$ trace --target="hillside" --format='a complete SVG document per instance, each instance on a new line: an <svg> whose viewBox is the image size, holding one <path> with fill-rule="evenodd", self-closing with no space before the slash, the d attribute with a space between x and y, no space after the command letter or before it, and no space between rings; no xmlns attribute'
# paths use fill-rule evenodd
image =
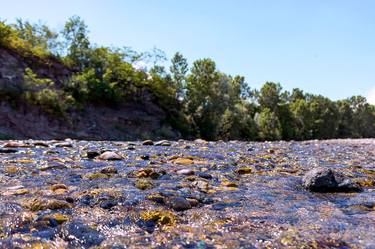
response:
<svg viewBox="0 0 375 249"><path fill-rule="evenodd" d="M35 56L29 57L24 56L16 51L0 46L0 87L1 91L0 106L0 138L26 139L30 138L39 139L61 139L67 137L81 139L122 140L148 138L159 138L164 137L177 138L179 134L166 122L166 113L157 105L151 92L146 89L139 90L135 99L112 107L107 105L91 104L86 105L82 108L70 108L63 117L46 112L41 106L31 104L21 98L17 98L12 96L22 94L24 82L25 70L29 68L40 78L53 80L56 90L60 89L65 81L69 80L75 72L59 61L54 59L43 60Z"/></svg>

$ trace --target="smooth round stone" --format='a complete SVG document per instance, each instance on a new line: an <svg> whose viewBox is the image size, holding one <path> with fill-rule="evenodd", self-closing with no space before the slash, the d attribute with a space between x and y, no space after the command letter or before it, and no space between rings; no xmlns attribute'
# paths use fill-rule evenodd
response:
<svg viewBox="0 0 375 249"><path fill-rule="evenodd" d="M170 207L176 211L184 211L190 209L191 209L191 205L189 201L182 197L174 197L170 199L169 202Z"/></svg>
<svg viewBox="0 0 375 249"><path fill-rule="evenodd" d="M146 140L142 142L142 146L143 145L149 146L154 145L154 142L151 140Z"/></svg>
<svg viewBox="0 0 375 249"><path fill-rule="evenodd" d="M106 160L122 160L123 158L123 157L114 152L110 151L109 151L102 153L99 157L99 159Z"/></svg>
<svg viewBox="0 0 375 249"><path fill-rule="evenodd" d="M176 173L179 175L185 175L190 176L188 175L193 175L196 173L191 169L180 169L182 170L178 170Z"/></svg>

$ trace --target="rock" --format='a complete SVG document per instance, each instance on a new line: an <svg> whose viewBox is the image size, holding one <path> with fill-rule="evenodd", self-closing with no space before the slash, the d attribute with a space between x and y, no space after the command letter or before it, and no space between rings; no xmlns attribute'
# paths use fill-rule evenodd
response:
<svg viewBox="0 0 375 249"><path fill-rule="evenodd" d="M207 144L209 143L205 140L201 139L195 139L194 142L198 144Z"/></svg>
<svg viewBox="0 0 375 249"><path fill-rule="evenodd" d="M117 202L114 200L105 200L100 203L100 207L104 209L109 209L117 205Z"/></svg>
<svg viewBox="0 0 375 249"><path fill-rule="evenodd" d="M140 159L145 160L149 160L150 158L150 156L148 155L142 155L141 154Z"/></svg>
<svg viewBox="0 0 375 249"><path fill-rule="evenodd" d="M4 168L4 172L5 174L14 175L19 173L22 172L22 168L21 167L13 166L8 166Z"/></svg>
<svg viewBox="0 0 375 249"><path fill-rule="evenodd" d="M99 152L95 151L87 151L86 153L86 157L89 159L93 159L99 156L100 154Z"/></svg>
<svg viewBox="0 0 375 249"><path fill-rule="evenodd" d="M204 172L200 172L196 173L197 176L205 179L212 179L212 175L208 173Z"/></svg>
<svg viewBox="0 0 375 249"><path fill-rule="evenodd" d="M68 167L62 163L60 162L50 162L49 164L37 167L40 171L55 170L60 170L67 169Z"/></svg>
<svg viewBox="0 0 375 249"><path fill-rule="evenodd" d="M173 225L175 224L177 219L175 215L171 212L170 211L158 210L151 210L149 211L145 211L140 213L140 216L143 221L148 222L154 222L163 225Z"/></svg>
<svg viewBox="0 0 375 249"><path fill-rule="evenodd" d="M223 180L222 185L226 187L230 187L237 188L238 186L238 184L234 182L228 181L224 181Z"/></svg>
<svg viewBox="0 0 375 249"><path fill-rule="evenodd" d="M353 181L349 179L344 179L343 181L339 182L338 183L338 188L340 191L341 192L361 192L363 190L359 183Z"/></svg>
<svg viewBox="0 0 375 249"><path fill-rule="evenodd" d="M13 192L15 193L12 194L17 195L25 195L30 193L31 192L27 189L19 189Z"/></svg>
<svg viewBox="0 0 375 249"><path fill-rule="evenodd" d="M248 174L252 173L252 169L249 167L242 167L238 169L235 171L239 174Z"/></svg>
<svg viewBox="0 0 375 249"><path fill-rule="evenodd" d="M0 147L0 154L4 154L17 153L18 151L19 150L13 149L1 149Z"/></svg>
<svg viewBox="0 0 375 249"><path fill-rule="evenodd" d="M193 175L195 174L194 170L190 169L181 169L182 170L178 170L176 173L179 175L185 175L190 176L188 175Z"/></svg>
<svg viewBox="0 0 375 249"><path fill-rule="evenodd" d="M330 169L324 168L316 168L309 171L303 176L302 181L303 187L311 191L316 192L358 192L362 190L359 184L354 182L347 178L346 178L341 174L337 173Z"/></svg>
<svg viewBox="0 0 375 249"><path fill-rule="evenodd" d="M166 140L162 140L157 142L153 145L158 146L171 146L171 143L168 141Z"/></svg>
<svg viewBox="0 0 375 249"><path fill-rule="evenodd" d="M187 202L188 200L192 208L193 207L197 207L199 205L199 201L193 198L187 198Z"/></svg>
<svg viewBox="0 0 375 249"><path fill-rule="evenodd" d="M168 200L168 202L169 206L176 211L184 211L190 209L191 209L191 205L189 201L182 197L173 197Z"/></svg>
<svg viewBox="0 0 375 249"><path fill-rule="evenodd" d="M210 188L209 183L203 180L195 180L191 183L191 187L192 186L196 188L200 191L205 192L205 193L208 192L209 188Z"/></svg>
<svg viewBox="0 0 375 249"><path fill-rule="evenodd" d="M7 143L2 147L7 148L26 148L31 147L30 145L22 142L11 141Z"/></svg>
<svg viewBox="0 0 375 249"><path fill-rule="evenodd" d="M110 151L108 151L103 153L102 153L98 158L102 160L122 160L123 158L123 157L114 152Z"/></svg>
<svg viewBox="0 0 375 249"><path fill-rule="evenodd" d="M59 189L63 189L68 190L68 187L66 185L62 184L55 184L53 185L49 188L53 191L55 191Z"/></svg>
<svg viewBox="0 0 375 249"><path fill-rule="evenodd" d="M175 164L184 165L190 165L194 163L194 161L192 159L188 158L177 158L171 161Z"/></svg>
<svg viewBox="0 0 375 249"><path fill-rule="evenodd" d="M53 146L57 148L59 147L62 148L71 148L73 147L72 143L68 142L60 142L62 143L57 143Z"/></svg>
<svg viewBox="0 0 375 249"><path fill-rule="evenodd" d="M35 199L27 200L23 203L21 204L30 210L31 211L38 211L50 209L50 210L67 209L73 207L67 202L62 200L52 199L48 200L44 199L36 198Z"/></svg>
<svg viewBox="0 0 375 249"><path fill-rule="evenodd" d="M165 202L165 197L162 196L162 195L155 193L153 194L151 194L146 197L149 200L157 203L162 204Z"/></svg>
<svg viewBox="0 0 375 249"><path fill-rule="evenodd" d="M51 210L66 209L73 207L68 202L61 200L48 200L47 204L47 208Z"/></svg>
<svg viewBox="0 0 375 249"><path fill-rule="evenodd" d="M334 191L337 187L338 185L335 179L334 173L331 169L323 168L316 168L309 171L304 175L302 179L303 183L303 186L307 189L311 191L318 192L329 192Z"/></svg>
<svg viewBox="0 0 375 249"><path fill-rule="evenodd" d="M49 144L45 142L41 141L37 141L33 143L34 146L45 147L49 147Z"/></svg>
<svg viewBox="0 0 375 249"><path fill-rule="evenodd" d="M69 217L66 215L58 213L54 213L56 214L47 215L43 217L43 220L49 220L53 219L57 224L62 224L68 221L69 221Z"/></svg>
<svg viewBox="0 0 375 249"><path fill-rule="evenodd" d="M117 174L118 173L117 169L113 166L109 166L104 168L99 172L101 173L109 175L113 174Z"/></svg>
<svg viewBox="0 0 375 249"><path fill-rule="evenodd" d="M135 187L139 188L137 189L145 190L153 188L154 186L152 182L146 179L138 179L135 184Z"/></svg>
<svg viewBox="0 0 375 249"><path fill-rule="evenodd" d="M64 193L68 192L68 187L66 185L62 184L55 184L50 187L50 188L55 194L59 195L66 194Z"/></svg>
<svg viewBox="0 0 375 249"><path fill-rule="evenodd" d="M149 177L153 179L157 179L160 178L161 175L165 173L166 172L157 172L155 169L151 168L147 168L140 170L134 173L137 178L145 178Z"/></svg>
<svg viewBox="0 0 375 249"><path fill-rule="evenodd" d="M107 179L111 177L107 174L102 173L100 172L96 172L98 173L87 174L85 177L90 180L99 179Z"/></svg>
<svg viewBox="0 0 375 249"><path fill-rule="evenodd" d="M142 146L143 145L149 146L154 145L154 142L151 140L146 140L142 142Z"/></svg>
<svg viewBox="0 0 375 249"><path fill-rule="evenodd" d="M65 241L69 241L72 246L77 248L80 247L87 248L100 245L100 243L104 240L104 236L99 232L88 226L80 222L69 222L64 224L61 229L60 233L60 237L64 239Z"/></svg>

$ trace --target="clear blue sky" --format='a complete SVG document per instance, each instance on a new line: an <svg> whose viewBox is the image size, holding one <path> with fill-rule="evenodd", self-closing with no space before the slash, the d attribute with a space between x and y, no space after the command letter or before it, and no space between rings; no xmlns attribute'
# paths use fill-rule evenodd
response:
<svg viewBox="0 0 375 249"><path fill-rule="evenodd" d="M244 75L251 87L259 87L266 81L280 82L287 91L297 86L308 92L323 94L331 98L337 99L359 94L366 96L372 91L375 99L375 0L257 0L128 0L66 0L62 1L42 0L21 0L7 1L3 0L0 9L0 18L10 22L19 17L32 21L42 20L56 28L61 28L68 17L75 15L81 16L89 26L91 39L96 43L105 45L126 46L142 51L151 49L155 46L165 51L170 58L177 51L182 52L191 62L197 58L209 57L215 60L219 69L227 73Z"/></svg>

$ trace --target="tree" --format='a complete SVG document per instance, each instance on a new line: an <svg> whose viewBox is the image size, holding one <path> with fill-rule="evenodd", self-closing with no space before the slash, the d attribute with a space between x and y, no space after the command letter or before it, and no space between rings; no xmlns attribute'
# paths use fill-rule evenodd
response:
<svg viewBox="0 0 375 249"><path fill-rule="evenodd" d="M375 112L374 107L367 103L366 97L361 96L353 96L348 100L353 111L353 137L375 137Z"/></svg>
<svg viewBox="0 0 375 249"><path fill-rule="evenodd" d="M280 84L278 82L277 84L272 82L266 82L262 87L260 90L258 98L258 102L260 106L262 109L267 108L277 113L278 105L280 104L281 96L281 92L282 88Z"/></svg>
<svg viewBox="0 0 375 249"><path fill-rule="evenodd" d="M88 36L88 31L87 26L81 18L77 16L72 16L66 23L62 32L66 42L67 58L70 61L81 71L88 67L89 56L90 52L90 44Z"/></svg>
<svg viewBox="0 0 375 249"><path fill-rule="evenodd" d="M320 139L326 139L335 138L337 133L338 123L338 116L339 116L338 112L337 107L334 102L320 95L312 96L309 102L309 112L311 115L312 120L311 125L311 129L313 138Z"/></svg>
<svg viewBox="0 0 375 249"><path fill-rule="evenodd" d="M185 95L184 90L186 87L186 75L188 71L188 64L186 58L183 57L183 55L177 52L173 57L171 61L172 64L170 68L170 71L172 75L172 79L176 90L176 97L179 101L180 100L184 99Z"/></svg>
<svg viewBox="0 0 375 249"><path fill-rule="evenodd" d="M191 118L191 120L201 138L210 139L215 139L217 132L217 125L221 115L225 109L221 104L217 102L219 86L220 75L216 70L215 62L209 59L202 59L194 62L191 70L191 74L188 76L187 85L186 101L187 113Z"/></svg>
<svg viewBox="0 0 375 249"><path fill-rule="evenodd" d="M359 134L355 134L353 122L353 109L351 108L351 104L349 100L347 99L345 100L341 100L336 102L338 109L339 117L338 115L339 122L338 120L338 125L337 136L341 138L348 138L356 136L357 136L358 138Z"/></svg>
<svg viewBox="0 0 375 249"><path fill-rule="evenodd" d="M268 108L264 108L261 112L261 113L256 116L255 120L257 124L259 132L259 135L260 139L265 140L280 140L282 137L282 128L279 120L277 116L272 110Z"/></svg>
<svg viewBox="0 0 375 249"><path fill-rule="evenodd" d="M289 106L290 112L292 113L293 119L293 123L290 125L293 127L294 133L294 139L299 140L311 139L312 137L312 130L311 123L312 123L309 105L303 98L298 98L293 101Z"/></svg>
<svg viewBox="0 0 375 249"><path fill-rule="evenodd" d="M28 21L24 21L21 19L17 19L15 24L13 26L18 33L18 37L22 39L27 42L30 46L34 48L38 47L43 50L46 50L55 55L59 55L61 49L62 43L58 40L59 34L53 31L46 25L41 23L42 22L36 23L31 23Z"/></svg>

